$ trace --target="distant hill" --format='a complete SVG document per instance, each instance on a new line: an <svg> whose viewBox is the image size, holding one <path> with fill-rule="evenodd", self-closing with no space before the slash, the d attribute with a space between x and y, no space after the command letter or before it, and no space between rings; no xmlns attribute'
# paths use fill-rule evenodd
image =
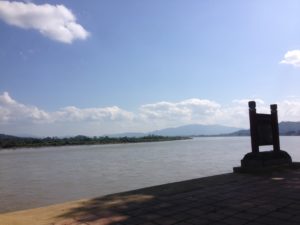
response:
<svg viewBox="0 0 300 225"><path fill-rule="evenodd" d="M128 132L124 133L119 133L115 134L105 135L103 136L107 136L115 138L120 137L143 137L148 135L147 133L135 132Z"/></svg>
<svg viewBox="0 0 300 225"><path fill-rule="evenodd" d="M168 136L190 136L211 135L216 135L232 133L236 131L240 130L240 128L231 127L219 125L209 125L193 124L189 124L191 125L187 125L171 128L167 128L146 133L136 132L128 132L124 133L114 134L107 135L107 136L112 137L141 137L149 135Z"/></svg>
<svg viewBox="0 0 300 225"><path fill-rule="evenodd" d="M195 124L191 124L189 125L181 126L173 128L169 128L158 130L152 132L150 133L154 135L169 136L190 136L209 135L216 135L232 133L237 131L241 129L240 128L224 126L220 125L205 125Z"/></svg>
<svg viewBox="0 0 300 225"><path fill-rule="evenodd" d="M248 129L241 129L243 130L239 130L235 132L227 134L229 135L227 136L250 136L250 130Z"/></svg>
<svg viewBox="0 0 300 225"><path fill-rule="evenodd" d="M279 123L279 131L281 135L300 135L300 122L294 122L284 121Z"/></svg>
<svg viewBox="0 0 300 225"><path fill-rule="evenodd" d="M279 131L280 135L295 135L300 136L300 122L296 122L284 121L279 123ZM248 129L243 129L245 130L241 130L228 134L231 136L249 136L250 134L250 130Z"/></svg>
<svg viewBox="0 0 300 225"><path fill-rule="evenodd" d="M11 135L1 134L0 135L0 140L4 140L4 139L8 140L11 139L15 139L19 138L19 137Z"/></svg>

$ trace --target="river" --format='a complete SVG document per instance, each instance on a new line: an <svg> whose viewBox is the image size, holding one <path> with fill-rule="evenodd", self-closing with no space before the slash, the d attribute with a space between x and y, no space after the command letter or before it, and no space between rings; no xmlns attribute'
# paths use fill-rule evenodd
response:
<svg viewBox="0 0 300 225"><path fill-rule="evenodd" d="M84 198L88 198L150 186L201 177L231 172L233 167L240 165L240 161L244 154L250 151L250 137L210 137L208 138L195 138L191 140L186 140L150 143L122 144L83 146L51 147L9 150L0 151L0 212L5 212L25 209ZM281 147L290 153L294 161L300 161L300 137L281 137Z"/></svg>

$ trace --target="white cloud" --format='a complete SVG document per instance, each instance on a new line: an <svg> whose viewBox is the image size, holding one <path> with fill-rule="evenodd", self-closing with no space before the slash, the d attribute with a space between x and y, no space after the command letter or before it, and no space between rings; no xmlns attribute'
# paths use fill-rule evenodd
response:
<svg viewBox="0 0 300 225"><path fill-rule="evenodd" d="M98 135L127 132L147 132L168 127L174 127L182 125L199 123L200 124L218 124L245 128L249 127L248 108L248 99L234 100L228 105L222 105L214 101L194 98L176 102L172 102L164 101L140 106L138 112L130 112L116 106L106 107L80 108L73 106L68 106L52 112L43 110L35 106L26 105L19 102L14 99L5 91L0 97L0 133L6 132L15 133L28 133L38 135L75 135L79 134L92 135ZM291 99L278 102L279 121L300 121L300 99ZM270 106L260 99L255 99L257 103L257 113L270 113Z"/></svg>
<svg viewBox="0 0 300 225"><path fill-rule="evenodd" d="M41 110L34 106L27 106L23 104L19 103L10 97L10 95L6 92L4 92L0 97L0 124L3 123L14 121L30 121L35 122L48 120L49 119L49 115L46 111Z"/></svg>
<svg viewBox="0 0 300 225"><path fill-rule="evenodd" d="M264 101L260 99L256 99L258 98L254 99L236 99L232 101L234 103L244 105L248 105L248 102L251 101L255 101L256 103L256 105L263 105L264 103Z"/></svg>
<svg viewBox="0 0 300 225"><path fill-rule="evenodd" d="M65 43L72 43L75 39L79 39L83 40L87 38L89 34L81 25L76 22L76 18L74 14L67 8L63 5L52 5L48 4L38 5L28 2L4 1L0 1L0 18L8 24L16 26L25 29L33 29L37 30L42 34L47 37L54 40Z"/></svg>
<svg viewBox="0 0 300 225"><path fill-rule="evenodd" d="M147 123L154 126L158 129L171 126L177 126L190 123L211 124L218 124L230 126L246 128L249 127L248 104L249 99L233 100L231 104L227 105L222 105L210 100L193 99L190 99L179 102L159 102L157 103L144 105L140 107L140 112L139 116ZM282 121L300 121L300 100L288 101L284 101L278 102L279 120ZM270 113L270 106L261 99L254 99L257 104L257 113Z"/></svg>
<svg viewBox="0 0 300 225"><path fill-rule="evenodd" d="M279 62L282 64L286 64L293 65L295 67L300 67L300 50L290 50L292 51L288 51L284 56L284 59L281 61Z"/></svg>
<svg viewBox="0 0 300 225"><path fill-rule="evenodd" d="M291 100L293 101L287 100L281 101L283 102L278 103L279 116L279 120L282 121L300 121L300 100Z"/></svg>
<svg viewBox="0 0 300 225"><path fill-rule="evenodd" d="M54 121L62 121L64 122L69 121L73 122L88 121L98 121L109 120L113 121L132 120L133 118L133 114L124 110L123 110L116 106L111 107L99 108L91 108L81 109L73 106L69 106L64 108L59 111L53 113L53 117Z"/></svg>
<svg viewBox="0 0 300 225"><path fill-rule="evenodd" d="M47 112L38 108L35 106L30 106L22 104L18 102L10 97L9 93L5 92L0 96L0 124L3 123L24 122L31 123L39 123L46 124L44 123L67 122L76 122L99 121L97 122L108 120L112 121L133 120L133 114L124 110L123 110L116 106L111 107L97 108L89 108L81 109L73 106L65 107L58 111L52 112Z"/></svg>
<svg viewBox="0 0 300 225"><path fill-rule="evenodd" d="M202 124L218 124L241 127L247 127L248 117L248 107L244 105L245 100L235 100L235 103L228 106L223 106L216 102L209 100L201 99L197 99L193 98L178 102L159 102L157 103L144 105L140 107L140 116L146 121L151 121L151 124L158 126L157 129L158 129L170 126L177 126L187 124L197 123ZM162 125L164 127L158 127Z"/></svg>
<svg viewBox="0 0 300 225"><path fill-rule="evenodd" d="M156 119L161 120L183 122L187 122L196 121L204 123L209 123L209 118L219 110L221 106L217 103L209 100L195 99L189 99L179 102L171 103L173 102L158 102L158 103L142 105L140 108L140 113L142 118L147 119L152 119L150 120Z"/></svg>

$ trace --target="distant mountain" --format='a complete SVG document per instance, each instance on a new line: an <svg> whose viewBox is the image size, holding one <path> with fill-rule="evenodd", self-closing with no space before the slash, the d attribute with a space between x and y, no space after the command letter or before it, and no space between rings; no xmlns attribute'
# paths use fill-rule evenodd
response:
<svg viewBox="0 0 300 225"><path fill-rule="evenodd" d="M26 138L41 138L41 136L26 134L22 133L6 134L1 134L0 132L0 139L3 138L21 138L19 137Z"/></svg>
<svg viewBox="0 0 300 225"><path fill-rule="evenodd" d="M241 129L239 128L231 127L219 125L207 125L195 124L192 124L188 125L171 128L167 128L150 132L145 133L139 132L130 132L114 134L107 135L107 136L112 137L141 137L150 135L165 136L188 136L209 135L215 135L232 133L237 131Z"/></svg>
<svg viewBox="0 0 300 225"><path fill-rule="evenodd" d="M113 137L111 138L126 137L143 137L148 135L147 133L135 132L128 132L124 133L120 133L116 134L105 135L103 136Z"/></svg>
<svg viewBox="0 0 300 225"><path fill-rule="evenodd" d="M8 140L11 139L15 139L19 138L19 137L11 135L1 134L0 135L0 140L4 140L4 139Z"/></svg>
<svg viewBox="0 0 300 225"><path fill-rule="evenodd" d="M241 129L240 128L224 126L220 125L207 125L193 124L189 124L191 125L187 125L173 128L169 128L158 130L152 132L150 133L154 135L169 136L189 136L208 135L216 135L232 133L237 131Z"/></svg>
<svg viewBox="0 0 300 225"><path fill-rule="evenodd" d="M280 134L285 135L300 135L300 122L294 122L284 121L279 123L279 130Z"/></svg>
<svg viewBox="0 0 300 225"><path fill-rule="evenodd" d="M229 135L227 136L250 136L250 129L241 129L243 130L239 130L235 132L227 134Z"/></svg>
<svg viewBox="0 0 300 225"><path fill-rule="evenodd" d="M280 135L299 135L300 137L300 122L296 122L284 121L279 123L279 131ZM248 129L243 129L245 130L241 130L228 134L231 136L249 136L250 134L250 130Z"/></svg>

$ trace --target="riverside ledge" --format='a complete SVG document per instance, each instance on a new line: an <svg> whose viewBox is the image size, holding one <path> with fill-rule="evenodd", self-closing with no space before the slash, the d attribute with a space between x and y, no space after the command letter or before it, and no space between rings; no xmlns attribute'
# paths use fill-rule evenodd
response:
<svg viewBox="0 0 300 225"><path fill-rule="evenodd" d="M300 224L300 169L281 169L275 171L256 174L247 174L231 173L185 181L157 186L90 199L71 202L40 208L8 213L0 214L0 225L130 225L188 225L209 224L240 225L244 224L253 225L261 225L286 224L293 225Z"/></svg>

